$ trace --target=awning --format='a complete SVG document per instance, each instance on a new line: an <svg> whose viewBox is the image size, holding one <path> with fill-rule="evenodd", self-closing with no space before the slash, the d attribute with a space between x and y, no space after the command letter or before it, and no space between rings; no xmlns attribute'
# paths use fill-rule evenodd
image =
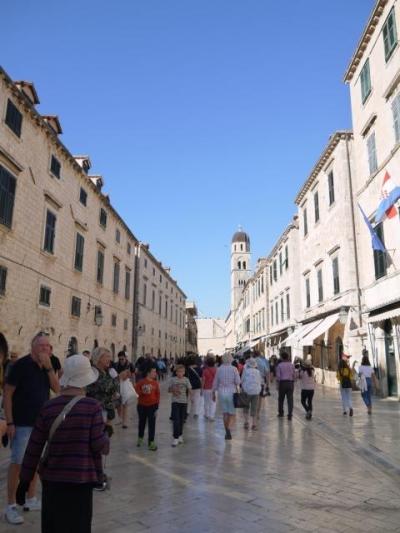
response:
<svg viewBox="0 0 400 533"><path fill-rule="evenodd" d="M329 328L333 326L339 318L339 313L335 313L326 317L301 340L301 344L304 346L312 346L315 339L329 330Z"/></svg>
<svg viewBox="0 0 400 533"><path fill-rule="evenodd" d="M371 316L368 317L368 323L383 321L389 319L397 317L400 317L400 307L397 307L397 308L378 314Z"/></svg>
<svg viewBox="0 0 400 533"><path fill-rule="evenodd" d="M324 320L319 319L312 322L302 325L283 341L283 344L288 347L297 347L302 338L312 331L316 327ZM304 345L301 341L300 346Z"/></svg>

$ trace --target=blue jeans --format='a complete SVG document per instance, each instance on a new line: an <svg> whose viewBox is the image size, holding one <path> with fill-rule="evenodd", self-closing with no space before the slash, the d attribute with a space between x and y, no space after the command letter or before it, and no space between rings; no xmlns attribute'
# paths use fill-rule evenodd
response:
<svg viewBox="0 0 400 533"><path fill-rule="evenodd" d="M352 388L348 387L349 388L345 388L341 387L340 389L342 402L343 407L343 411L346 413L347 409L352 409Z"/></svg>
<svg viewBox="0 0 400 533"><path fill-rule="evenodd" d="M11 463L14 464L20 465L22 464L25 452L33 427L27 426L15 426L15 435L11 442Z"/></svg>
<svg viewBox="0 0 400 533"><path fill-rule="evenodd" d="M369 407L371 406L372 402L371 398L372 394L372 382L371 378L366 378L367 386L367 390L363 392L361 392L361 395L366 406Z"/></svg>

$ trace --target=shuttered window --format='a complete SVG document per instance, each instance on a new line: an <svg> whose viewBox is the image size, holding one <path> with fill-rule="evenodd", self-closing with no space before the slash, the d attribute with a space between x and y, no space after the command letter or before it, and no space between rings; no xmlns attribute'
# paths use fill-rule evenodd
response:
<svg viewBox="0 0 400 533"><path fill-rule="evenodd" d="M50 288L45 286L41 286L40 289L39 303L42 305L50 307L51 294L51 290Z"/></svg>
<svg viewBox="0 0 400 533"><path fill-rule="evenodd" d="M0 295L4 295L6 291L7 270L7 268L3 266L0 266Z"/></svg>
<svg viewBox="0 0 400 533"><path fill-rule="evenodd" d="M0 165L0 223L6 226L11 228L12 222L13 213L15 197L16 185L16 178L9 172L5 168Z"/></svg>
<svg viewBox="0 0 400 533"><path fill-rule="evenodd" d="M76 317L80 317L81 313L81 299L77 297L73 296L72 298L71 305L71 315Z"/></svg>
<svg viewBox="0 0 400 533"><path fill-rule="evenodd" d="M52 155L51 160L50 170L53 175L59 179L60 179L61 165L58 159L54 156L53 157Z"/></svg>
<svg viewBox="0 0 400 533"><path fill-rule="evenodd" d="M334 295L340 293L340 287L339 270L338 257L335 257L332 261L332 265L333 285L333 289Z"/></svg>
<svg viewBox="0 0 400 533"><path fill-rule="evenodd" d="M335 199L334 179L334 175L332 170L328 175L328 183L329 201L329 205L331 205L334 203Z"/></svg>
<svg viewBox="0 0 400 533"><path fill-rule="evenodd" d="M79 199L81 204L85 206L87 205L87 192L81 186L80 191L80 197Z"/></svg>
<svg viewBox="0 0 400 533"><path fill-rule="evenodd" d="M371 91L371 83L370 74L369 59L367 59L361 71L360 77L361 83L361 91L362 103L364 103L369 95Z"/></svg>
<svg viewBox="0 0 400 533"><path fill-rule="evenodd" d="M322 302L323 300L323 284L322 273L322 269L319 269L317 272L318 293L318 302Z"/></svg>
<svg viewBox="0 0 400 533"><path fill-rule="evenodd" d="M77 233L76 237L75 258L74 265L76 270L81 271L82 271L83 267L84 245L84 238L81 234Z"/></svg>
<svg viewBox="0 0 400 533"><path fill-rule="evenodd" d="M97 255L97 271L96 278L98 283L103 284L104 266L104 253L102 250L98 250Z"/></svg>
<svg viewBox="0 0 400 533"><path fill-rule="evenodd" d="M393 122L395 137L395 141L396 143L400 142L400 92L394 99L392 103Z"/></svg>
<svg viewBox="0 0 400 533"><path fill-rule="evenodd" d="M394 8L392 8L384 24L382 31L384 43L384 47L385 59L387 62L390 57L397 44L397 34L395 17Z"/></svg>
<svg viewBox="0 0 400 533"><path fill-rule="evenodd" d="M376 147L375 136L375 132L374 132L368 137L367 142L368 162L370 175L371 175L376 171L378 167L377 158Z"/></svg>
<svg viewBox="0 0 400 533"><path fill-rule="evenodd" d="M46 219L46 223L43 249L47 252L53 254L54 252L55 237L56 223L56 216L49 210L47 210Z"/></svg>
<svg viewBox="0 0 400 533"><path fill-rule="evenodd" d="M118 261L114 262L113 284L113 291L114 293L118 293L119 291L119 281L120 269L120 265Z"/></svg>
<svg viewBox="0 0 400 533"><path fill-rule="evenodd" d="M10 129L19 137L21 136L22 122L22 115L12 101L8 99L7 108L5 122Z"/></svg>
<svg viewBox="0 0 400 533"><path fill-rule="evenodd" d="M319 212L319 197L318 192L315 192L314 195L314 205L315 223L317 223L318 222L320 217Z"/></svg>

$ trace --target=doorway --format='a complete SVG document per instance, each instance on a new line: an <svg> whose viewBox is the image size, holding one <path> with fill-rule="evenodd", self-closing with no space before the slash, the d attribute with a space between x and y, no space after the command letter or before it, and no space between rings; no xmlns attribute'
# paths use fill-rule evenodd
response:
<svg viewBox="0 0 400 533"><path fill-rule="evenodd" d="M385 352L386 358L387 377L388 389L388 396L397 396L398 392L397 373L395 353L394 345L393 326L391 320L387 319L384 323Z"/></svg>

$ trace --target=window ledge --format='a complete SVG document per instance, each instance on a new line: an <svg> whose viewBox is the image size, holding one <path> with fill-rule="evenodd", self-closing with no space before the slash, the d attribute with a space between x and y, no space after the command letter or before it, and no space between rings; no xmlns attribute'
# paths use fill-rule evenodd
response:
<svg viewBox="0 0 400 533"><path fill-rule="evenodd" d="M57 258L57 256L56 255L45 250L41 249L40 251L41 255L42 255L51 260L56 260Z"/></svg>

